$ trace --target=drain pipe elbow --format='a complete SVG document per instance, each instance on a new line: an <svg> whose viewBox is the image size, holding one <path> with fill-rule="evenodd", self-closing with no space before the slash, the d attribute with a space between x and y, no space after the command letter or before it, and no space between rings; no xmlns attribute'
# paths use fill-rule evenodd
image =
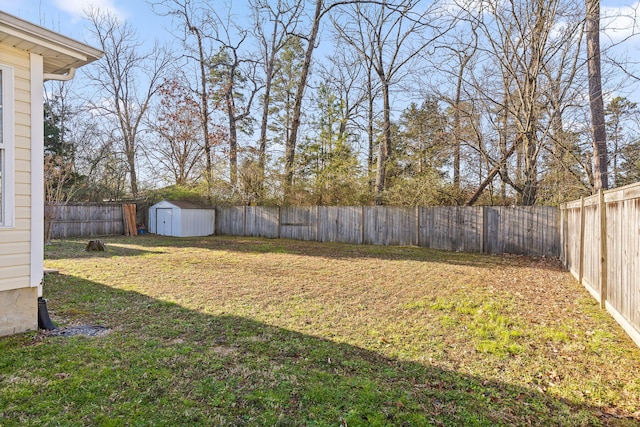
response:
<svg viewBox="0 0 640 427"><path fill-rule="evenodd" d="M45 299L41 297L38 297L38 328L46 330L53 330L57 328L50 319Z"/></svg>
<svg viewBox="0 0 640 427"><path fill-rule="evenodd" d="M52 80L63 81L68 81L74 78L76 70L76 68L70 67L66 74L44 73L43 76L44 81Z"/></svg>

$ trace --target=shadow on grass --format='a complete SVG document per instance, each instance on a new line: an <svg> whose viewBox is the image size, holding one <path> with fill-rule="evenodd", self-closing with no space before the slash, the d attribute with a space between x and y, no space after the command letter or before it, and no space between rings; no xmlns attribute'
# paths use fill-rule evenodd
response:
<svg viewBox="0 0 640 427"><path fill-rule="evenodd" d="M63 259L68 259L93 258L100 257L98 258L121 256L137 256L149 254L160 254L165 252L156 250L144 250L123 246L127 244L134 245L138 245L140 241L132 240L135 238L118 236L107 236L99 238L105 243L105 251L86 251L86 248L88 240L69 239L61 240L56 240L45 246L46 258L54 260ZM110 244L110 242L118 242L118 244Z"/></svg>
<svg viewBox="0 0 640 427"><path fill-rule="evenodd" d="M491 268L508 265L513 267L534 265L538 268L556 271L563 271L563 267L557 259L537 258L515 255L496 255L454 252L419 247L368 245L293 240L289 239L272 239L255 237L215 236L178 238L148 234L143 236L130 237L118 236L105 237L104 241L107 247L107 253L100 255L84 252L84 243L74 241L59 241L53 244L63 245L70 244L78 247L73 250L64 249L58 250L54 247L47 252L47 259L78 258L96 256L133 256L151 253L164 253L163 247L182 247L248 253L277 253L336 259L374 258L384 260L430 262L472 267ZM148 248L148 250L132 249L122 245L129 245Z"/></svg>
<svg viewBox="0 0 640 427"><path fill-rule="evenodd" d="M597 408L581 406L520 386L487 380L433 366L395 360L367 350L236 316L206 314L130 291L119 290L71 276L59 275L48 278L44 289L54 321L95 324L110 327L111 333L99 338L49 336L42 333L0 339L0 415L4 425L172 425L287 426L407 426L448 425L454 426L539 425L637 425L637 420L604 418Z"/></svg>

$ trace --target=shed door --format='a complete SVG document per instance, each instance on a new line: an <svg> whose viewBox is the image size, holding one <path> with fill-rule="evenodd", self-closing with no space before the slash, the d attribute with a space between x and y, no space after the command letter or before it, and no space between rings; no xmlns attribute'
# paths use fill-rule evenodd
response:
<svg viewBox="0 0 640 427"><path fill-rule="evenodd" d="M156 230L158 235L163 235L172 236L172 213L173 213L171 208L156 208Z"/></svg>

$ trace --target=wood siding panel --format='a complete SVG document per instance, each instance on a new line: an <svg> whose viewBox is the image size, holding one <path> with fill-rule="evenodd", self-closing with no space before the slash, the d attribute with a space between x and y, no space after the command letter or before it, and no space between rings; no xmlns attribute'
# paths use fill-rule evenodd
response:
<svg viewBox="0 0 640 427"><path fill-rule="evenodd" d="M1 290L14 289L20 287L29 287L30 263L25 264L16 259L13 260L13 265L9 265L0 267L0 277L6 279L10 279L17 285L13 288L5 288Z"/></svg>
<svg viewBox="0 0 640 427"><path fill-rule="evenodd" d="M14 72L14 114L15 120L14 129L15 201L15 220L14 227L8 228L0 228L0 290L9 290L30 286L30 239L31 213L30 206L31 202L30 193L31 170L30 157L30 124L31 120L29 54L6 46L0 46L2 63L13 68Z"/></svg>
<svg viewBox="0 0 640 427"><path fill-rule="evenodd" d="M30 249L30 244L27 240L26 242L22 242L2 243L0 241L0 256L4 257L6 255L22 254L28 256Z"/></svg>

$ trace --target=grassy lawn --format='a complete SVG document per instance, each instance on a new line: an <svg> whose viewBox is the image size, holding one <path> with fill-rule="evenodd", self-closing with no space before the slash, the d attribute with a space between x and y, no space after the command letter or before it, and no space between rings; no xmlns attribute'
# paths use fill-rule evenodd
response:
<svg viewBox="0 0 640 427"><path fill-rule="evenodd" d="M416 248L343 245L293 241L219 237L178 239L143 236L105 238L106 253L84 253L85 240L56 241L46 248L46 267L58 269L60 274L46 276L44 290L52 319L60 326L85 324L107 326L108 334L96 337L64 337L41 332L0 338L0 426L54 425L139 426L385 426L640 425L640 351L619 327L555 260L451 253Z"/></svg>

